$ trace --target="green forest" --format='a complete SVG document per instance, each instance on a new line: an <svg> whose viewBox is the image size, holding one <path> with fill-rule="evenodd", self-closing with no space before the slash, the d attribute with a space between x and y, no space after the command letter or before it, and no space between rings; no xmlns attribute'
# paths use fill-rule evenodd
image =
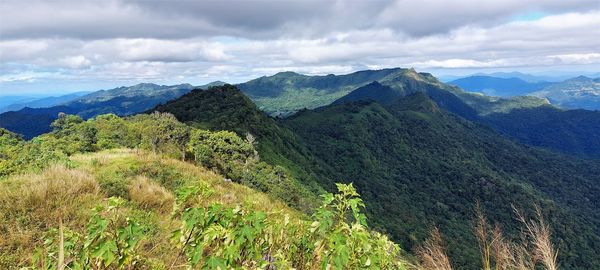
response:
<svg viewBox="0 0 600 270"><path fill-rule="evenodd" d="M266 269L550 269L591 269L600 263L595 259L597 234L600 217L594 213L599 195L596 185L600 164L517 144L490 129L447 112L426 94L416 93L383 104L359 98L311 110L303 110L285 119L273 118L263 112L235 86L228 85L202 90L198 89L141 114L123 117L108 113L86 120L76 115L62 114L51 124L52 131L29 140L4 129L0 129L0 216L4 222L0 226L0 267L10 269ZM362 89L367 97L380 87Z"/></svg>

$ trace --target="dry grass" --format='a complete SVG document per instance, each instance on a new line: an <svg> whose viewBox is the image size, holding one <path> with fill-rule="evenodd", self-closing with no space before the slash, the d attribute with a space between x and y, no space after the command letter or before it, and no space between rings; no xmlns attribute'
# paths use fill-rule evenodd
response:
<svg viewBox="0 0 600 270"><path fill-rule="evenodd" d="M41 174L31 174L21 175L8 180L7 186L0 191L0 203L5 206L3 210L22 211L41 211L47 215L57 212L60 212L70 208L77 198L87 194L96 195L99 191L99 187L96 181L91 175L79 170L69 169L63 166L53 166L43 171Z"/></svg>
<svg viewBox="0 0 600 270"><path fill-rule="evenodd" d="M65 225L72 227L84 227L87 219L87 213L93 203L99 200L99 186L93 177L83 171L65 168L64 166L53 166L38 174L28 174L11 177L0 183L0 237L0 257L9 256L18 261L4 263L19 265L28 259L34 248L44 240L40 236L51 227L55 227L64 220Z"/></svg>
<svg viewBox="0 0 600 270"><path fill-rule="evenodd" d="M536 215L534 219L527 219L519 210L515 209L515 211L518 220L522 223L524 238L529 240L530 246L532 247L530 253L534 260L544 265L547 270L558 270L558 265L557 260L558 252L554 247L551 240L551 231L549 225L545 223L540 207L536 205L535 210Z"/></svg>
<svg viewBox="0 0 600 270"><path fill-rule="evenodd" d="M172 193L167 190L162 186L143 176L137 176L132 182L129 188L129 196L131 200L139 204L143 209L152 209L157 210L162 213L166 213L171 210L174 200Z"/></svg>
<svg viewBox="0 0 600 270"><path fill-rule="evenodd" d="M78 169L70 169L63 166L50 167L38 174L29 174L10 177L0 182L0 253L0 269L17 269L28 265L28 261L35 247L43 245L43 234L51 228L58 227L60 218L69 230L84 234L93 207L106 201L107 191L97 183L107 174L118 182L125 182L125 194L132 203L126 205L123 210L149 229L150 236L140 244L144 247L140 251L140 256L159 262L164 261L172 261L176 254L170 241L170 234L178 225L171 221L170 211L175 191L160 185L158 180L173 171L178 172L166 181L183 181L183 185L203 185L211 190L210 194L197 199L199 206L207 206L213 203L220 203L230 206L243 205L257 211L264 211L276 218L282 218L286 215L293 219L300 219L304 215L264 194L238 184L225 182L221 176L205 168L188 163L140 151L124 149L114 149L95 153L89 153L72 156L71 160ZM151 173L136 170L142 167L152 168ZM160 263L155 267L160 268Z"/></svg>
<svg viewBox="0 0 600 270"><path fill-rule="evenodd" d="M492 230L477 203L476 210L475 234L478 240L482 257L483 270L535 270L538 264L542 264L546 270L558 270L557 253L551 241L550 227L544 221L540 208L536 207L536 215L534 219L526 219L520 210L515 209L515 213L522 226L522 230L521 241L517 243L508 241L503 235L501 228L497 224Z"/></svg>
<svg viewBox="0 0 600 270"><path fill-rule="evenodd" d="M420 269L425 270L453 270L448 256L446 252L443 240L441 234L437 228L433 228L430 238L425 241L422 246L417 249L417 254L420 259L421 263Z"/></svg>

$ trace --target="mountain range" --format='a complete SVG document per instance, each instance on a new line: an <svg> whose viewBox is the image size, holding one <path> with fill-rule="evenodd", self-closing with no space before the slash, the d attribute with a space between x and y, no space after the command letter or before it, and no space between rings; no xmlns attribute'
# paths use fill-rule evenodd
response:
<svg viewBox="0 0 600 270"><path fill-rule="evenodd" d="M448 82L448 84L455 85L463 89L474 92L478 92L486 95L504 97L520 96L529 94L542 89L552 84L552 83L544 81L538 82L534 82L526 81L520 78L514 77L510 78L506 78L486 76L471 76L459 79Z"/></svg>
<svg viewBox="0 0 600 270"><path fill-rule="evenodd" d="M78 98L85 95L91 92L77 92L59 96L54 96L39 98L28 99L24 98L20 100L13 102L7 102L7 104L0 107L0 113L8 111L16 111L26 107L33 108L42 108L55 106L63 104ZM3 99L6 97L2 97Z"/></svg>
<svg viewBox="0 0 600 270"><path fill-rule="evenodd" d="M570 79L554 84L548 86L532 93L529 95L546 98L552 103L562 108L573 109L600 110L600 78L593 79L585 76L581 76Z"/></svg>
<svg viewBox="0 0 600 270"><path fill-rule="evenodd" d="M600 261L589 260L598 250L588 239L599 239L600 217L594 211L600 201L598 188L600 161L588 161L518 144L481 124L469 121L448 111L458 108L434 99L429 95L439 98L434 90L400 95L393 88L377 83L371 83L355 90L329 105L300 111L286 118L274 119L270 117L234 86L228 85L207 90L196 90L148 111L168 112L187 125L215 130L234 130L241 136L254 135L261 159L285 168L295 163L294 175L310 186L319 186L332 191L336 182L353 183L361 193L367 206L367 214L373 226L389 235L409 251L423 241L432 226L438 226L447 237L449 251L459 269L477 269L478 252L470 243L476 242L469 224L464 222L472 217L476 201L481 201L490 219L501 224L504 230L515 233L519 230L511 223L512 207L527 208L537 204L547 211L552 223L558 229L552 232L558 239L563 254L560 259L566 269L587 269L600 265ZM409 76L405 78L406 85L419 85L419 81Z"/></svg>
<svg viewBox="0 0 600 270"><path fill-rule="evenodd" d="M580 76L562 81L553 82L532 80L533 77L527 77L522 74L507 73L506 75L521 75L517 77L500 77L477 75L461 78L448 82L448 84L455 85L467 91L480 93L491 96L496 96L508 98L519 96L533 96L548 100L551 104L564 109L575 109L600 110L600 78L592 78L584 76Z"/></svg>
<svg viewBox="0 0 600 270"><path fill-rule="evenodd" d="M128 115L138 113L151 108L159 104L176 98L190 91L195 87L189 84L183 84L170 86L147 83L143 83L128 87L120 87L108 90L101 90L89 93L85 95L73 98L69 101L56 106L52 106L44 108L36 108L26 107L17 111L11 111L0 114L0 126L12 131L23 135L27 140L36 136L50 131L50 124L57 119L59 111L70 114L77 114L85 119L93 117L97 115L108 113L113 113L119 115ZM205 88L216 85L222 85L222 82L216 82L202 86L198 88Z"/></svg>
<svg viewBox="0 0 600 270"><path fill-rule="evenodd" d="M465 119L486 125L521 143L583 157L598 158L600 145L600 126L595 119L597 114L592 111L566 111L551 105L546 98L530 96L498 97L464 91L459 87L443 83L430 74L417 72L413 69L392 68L379 70L366 70L344 75L309 76L291 72L283 72L270 76L261 77L236 86L257 105L259 109L272 116L285 117L304 109L313 109L350 100L371 99L383 104L390 102L396 98L419 92L426 93L441 108ZM161 86L153 84L139 84L134 86L97 91L78 98L59 106L44 108L25 108L19 111L0 113L0 126L30 138L50 130L50 124L60 112L75 114L88 118L105 113L114 113L118 115L129 115L144 111L190 92L195 87L188 84L169 86ZM596 80L581 78L568 81L570 85L577 85L577 82L588 83ZM212 85L223 85L222 81L199 87L204 89ZM552 117L537 117L537 115L548 116Z"/></svg>

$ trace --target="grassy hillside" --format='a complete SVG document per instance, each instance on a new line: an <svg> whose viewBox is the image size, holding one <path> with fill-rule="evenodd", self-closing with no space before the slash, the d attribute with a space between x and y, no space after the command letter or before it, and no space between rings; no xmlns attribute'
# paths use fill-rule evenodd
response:
<svg viewBox="0 0 600 270"><path fill-rule="evenodd" d="M188 127L177 121L172 115L155 113L122 119L114 115L105 115L86 121L74 115L63 115L53 123L54 130L27 142L5 130L0 130L0 219L0 268L5 269L60 269L59 265L77 269L168 269L176 266L197 269L273 269L359 269L405 269L399 247L381 234L369 230L362 209L364 205L352 185L338 185L338 194L324 194L322 203L290 176L286 170L261 161L251 143L228 131L211 132ZM136 150L121 149L129 146Z"/></svg>
<svg viewBox="0 0 600 270"><path fill-rule="evenodd" d="M600 163L574 159L518 145L488 129L446 113L424 94L417 94L385 106L372 102L356 102L325 107L311 111L304 111L287 119L284 123L303 139L304 143L321 162L332 168L327 176L318 179L336 179L354 183L363 196L368 209L368 215L378 227L388 233L403 246L410 249L427 237L428 229L435 225L448 237L448 248L460 269L479 269L477 249L467 243L474 241L471 227L463 221L473 215L472 209L478 199L488 212L490 219L500 223L504 229L514 233L517 229L509 222L514 219L511 205L521 208L529 208L534 204L542 205L557 228L553 233L559 239L562 265L566 269L591 269L600 266L600 261L591 258L600 251L595 243L600 239L600 217L594 209L598 207ZM333 182L322 182L331 189Z"/></svg>
<svg viewBox="0 0 600 270"><path fill-rule="evenodd" d="M288 207L283 203L242 185L225 181L223 177L208 170L188 163L135 150L116 149L92 154L74 155L69 160L69 167L55 165L43 170L40 174L28 174L11 177L0 182L0 215L3 221L0 225L0 268L5 269L18 269L24 266L44 268L55 264L59 259L58 250L64 250L63 262L71 268L116 269L163 269L186 266L207 269L238 267L249 269L269 267L313 269L322 265L331 265L338 269L356 268L367 260L375 267L385 269L403 269L405 264L398 258L398 247L379 234L370 232L358 223L346 223L345 216L341 221L315 216L314 222L334 221L333 224L314 230L309 217ZM347 237L352 234L364 238L347 240L331 245L326 242L329 237ZM342 257L334 252L342 246L353 252ZM324 204L319 213L336 206L336 202ZM347 228L350 232L334 232L339 228ZM349 194L342 201L356 196ZM61 238L65 244L59 245Z"/></svg>
<svg viewBox="0 0 600 270"><path fill-rule="evenodd" d="M0 196L0 215L4 221L0 226L3 236L0 241L2 262L2 269L17 269L8 266L26 266L36 247L43 247L44 236L47 231L58 226L58 216L62 216L64 226L77 233L85 234L87 221L92 217L92 209L98 205L107 205L109 196L120 196L127 199L126 203L119 211L137 221L147 237L140 243L139 256L144 258L144 264L166 267L163 263L175 260L178 250L174 249L170 241L170 232L176 229L177 225L170 221L170 215L178 188L192 185L205 188L206 196L198 197L198 204L207 206L213 203L219 203L228 206L242 205L252 210L268 212L281 216L288 215L296 219L302 215L283 204L264 195L238 184L225 182L222 177L206 169L183 162L139 151L123 149L116 149L96 153L75 155L70 158L69 167L58 165L52 166L44 170L39 174L28 174L15 176L0 182L1 189ZM61 196L68 196L67 200L61 201Z"/></svg>

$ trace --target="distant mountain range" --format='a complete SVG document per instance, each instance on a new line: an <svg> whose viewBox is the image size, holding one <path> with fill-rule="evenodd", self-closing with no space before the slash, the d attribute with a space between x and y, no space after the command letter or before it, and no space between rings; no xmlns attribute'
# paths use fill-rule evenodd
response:
<svg viewBox="0 0 600 270"><path fill-rule="evenodd" d="M424 93L442 109L468 120L486 125L519 142L571 154L600 159L600 124L593 120L598 116L592 111L581 110L576 112L564 111L549 104L548 99L533 96L497 97L464 91L459 87L443 83L430 74L417 72L413 69L394 68L379 70L366 70L344 75L310 76L291 72L283 72L270 76L262 77L237 85L260 109L272 116L285 117L305 109L314 109L332 104L338 104L350 101L372 100L384 105L398 98L417 93ZM138 84L138 85L94 92L59 106L34 109L26 108L19 111L0 114L0 126L30 138L50 130L50 124L57 116L58 112L77 114L85 118L105 113L114 113L120 115L127 115L143 112L155 106L177 98L191 91L194 87L188 84L172 86L161 86L153 84ZM531 117L538 114L543 116L552 115L552 120L545 117ZM223 85L221 81L210 85ZM553 132L548 132L547 127L552 127ZM208 88L208 84L199 88Z"/></svg>
<svg viewBox="0 0 600 270"><path fill-rule="evenodd" d="M142 83L128 87L119 87L114 89L97 91L81 96L75 98L58 106L53 106L42 108L34 108L26 107L17 111L11 111L0 114L0 126L17 133L22 134L25 138L29 139L40 134L50 131L50 126L51 122L57 119L59 112L79 115L85 119L93 117L100 114L113 113L119 115L129 115L145 111L159 104L179 97L195 88L195 87L189 84L183 84L170 86L147 83ZM211 86L225 84L221 82L215 82L198 88L205 88Z"/></svg>
<svg viewBox="0 0 600 270"><path fill-rule="evenodd" d="M532 93L529 95L546 98L552 103L562 108L571 109L577 109L600 110L600 78L593 79L585 76L580 76L575 78L569 79L562 82L550 85L538 91Z"/></svg>
<svg viewBox="0 0 600 270"><path fill-rule="evenodd" d="M505 111L516 108L541 106L548 103L545 100L533 97L516 99L491 97L465 92L459 88L444 84L428 73L418 73L413 69L391 68L393 69L371 70L359 71L354 73L343 75L309 76L291 72L282 72L271 76L258 78L245 83L238 84L239 89L247 95L264 111L272 115L288 115L302 109L311 109L327 105L344 96L356 89L376 81L393 89L399 95L405 95L417 92L435 91L436 87L453 94L451 98L458 98L473 107L477 112L482 114Z"/></svg>
<svg viewBox="0 0 600 270"><path fill-rule="evenodd" d="M554 83L544 81L540 82L534 82L526 81L520 78L514 77L510 78L506 78L486 76L472 76L455 80L448 82L448 84L454 85L471 92L478 92L486 95L504 97L523 96L542 89Z"/></svg>
<svg viewBox="0 0 600 270"><path fill-rule="evenodd" d="M486 95L503 97L508 98L518 96L534 96L548 100L553 105L566 109L577 109L600 110L600 78L593 78L582 76L577 77L558 82L536 81L529 81L516 77L507 78L488 76L470 76L448 82L448 84L455 85L467 91L481 93Z"/></svg>
<svg viewBox="0 0 600 270"><path fill-rule="evenodd" d="M0 107L0 113L8 111L17 111L26 107L33 108L43 108L55 106L63 104L76 99L80 97L90 93L88 90L83 92L77 92L59 96L53 96L40 98L28 99L24 99L14 102L5 105Z"/></svg>

